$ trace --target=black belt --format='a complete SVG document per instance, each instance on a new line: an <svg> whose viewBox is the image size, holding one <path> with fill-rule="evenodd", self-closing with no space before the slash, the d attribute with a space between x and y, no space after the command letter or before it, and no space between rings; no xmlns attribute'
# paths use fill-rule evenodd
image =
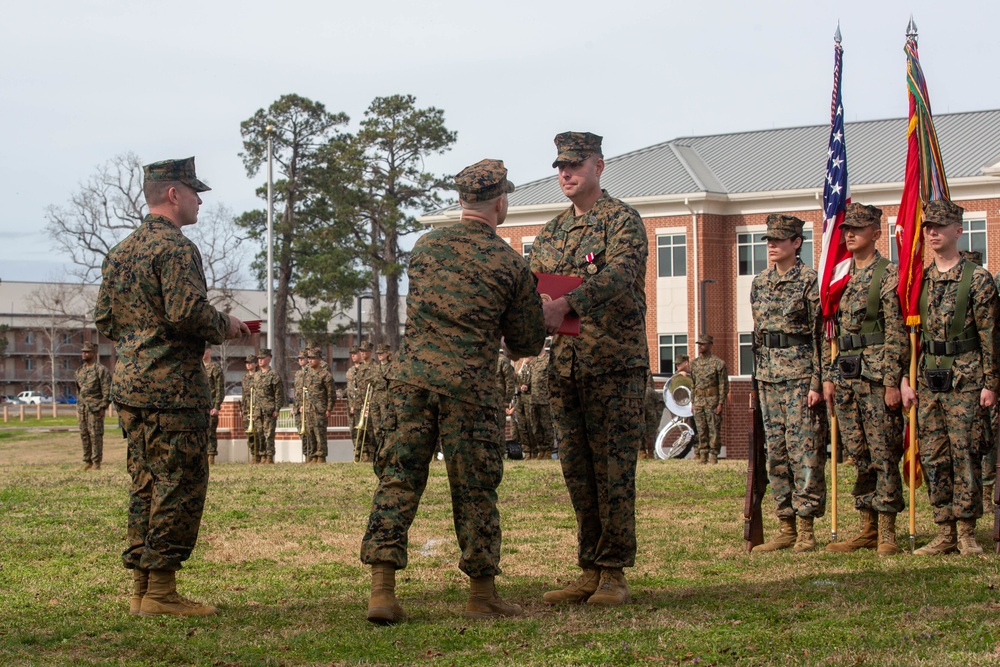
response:
<svg viewBox="0 0 1000 667"><path fill-rule="evenodd" d="M807 335L799 335L779 333L762 333L762 343L764 347L775 348L786 348L806 344L812 342L812 337Z"/></svg>
<svg viewBox="0 0 1000 667"><path fill-rule="evenodd" d="M980 342L978 338L950 341L922 341L921 348L924 353L939 356L955 356L970 351L976 350L980 348Z"/></svg>
<svg viewBox="0 0 1000 667"><path fill-rule="evenodd" d="M864 348L871 345L884 344L884 332L875 332L867 334L848 334L837 337L839 352L847 351Z"/></svg>

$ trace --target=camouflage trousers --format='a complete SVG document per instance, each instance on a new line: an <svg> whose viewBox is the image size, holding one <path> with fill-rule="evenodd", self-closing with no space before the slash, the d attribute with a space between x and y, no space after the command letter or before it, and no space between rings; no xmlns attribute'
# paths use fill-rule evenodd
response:
<svg viewBox="0 0 1000 667"><path fill-rule="evenodd" d="M95 413L82 405L78 407L77 413L83 452L83 463L99 463L103 461L103 449L104 421L101 413Z"/></svg>
<svg viewBox="0 0 1000 667"><path fill-rule="evenodd" d="M454 525L461 553L459 568L471 577L500 574L501 531L496 492L503 476L503 451L494 408L475 405L411 385L392 381L385 425L386 439L373 465L378 479L366 532L361 545L361 561L366 564L390 563L400 570L407 565L408 532L427 482L428 470L439 440L444 454L451 494Z"/></svg>
<svg viewBox="0 0 1000 667"><path fill-rule="evenodd" d="M658 401L654 404L647 403L645 406L645 438L644 436L645 449L649 455L654 455L654 451L655 440L658 434L664 407L663 401Z"/></svg>
<svg viewBox="0 0 1000 667"><path fill-rule="evenodd" d="M692 409L696 428L697 446L696 452L700 455L714 454L718 456L721 450L721 426L722 418L721 414L716 414L714 407L697 406Z"/></svg>
<svg viewBox="0 0 1000 667"><path fill-rule="evenodd" d="M819 518L824 515L827 497L825 475L826 443L822 437L820 408L809 408L807 402L810 378L801 378L777 383L759 382L759 391L764 420L768 475L778 518L808 517Z"/></svg>
<svg viewBox="0 0 1000 667"><path fill-rule="evenodd" d="M575 513L578 529L578 564L583 568L621 568L634 566L636 550L635 517L635 475L638 451L642 445L645 428L644 402L645 369L632 369L595 376L581 375L575 367L570 377L561 376L550 366L549 382L550 400L562 471Z"/></svg>
<svg viewBox="0 0 1000 667"><path fill-rule="evenodd" d="M921 383L917 408L920 463L924 470L934 522L938 524L963 519L976 519L982 516L982 437L979 431L984 423L983 411L979 404L980 390L975 388L967 391L932 392Z"/></svg>
<svg viewBox="0 0 1000 667"><path fill-rule="evenodd" d="M526 400L522 398L517 401L514 415L517 426L517 434L516 438L521 446L526 458L532 458L537 448L535 442L531 421L530 408Z"/></svg>
<svg viewBox="0 0 1000 667"><path fill-rule="evenodd" d="M535 446L535 454L541 454L548 460L551 456L554 444L554 435L551 409L549 404L533 404L529 405L530 413L530 424L532 431L532 440Z"/></svg>
<svg viewBox="0 0 1000 667"><path fill-rule="evenodd" d="M307 411L304 416L305 424L305 434L302 435L304 444L308 440L310 453L308 456L320 457L324 462L328 455L327 432L327 419L325 411Z"/></svg>
<svg viewBox="0 0 1000 667"><path fill-rule="evenodd" d="M902 413L900 409L890 410L885 403L885 386L863 379L854 379L838 385L836 389L835 407L843 450L854 460L857 473L856 481L852 490L856 509L890 513L901 513L904 508L903 488L899 464L904 450Z"/></svg>
<svg viewBox="0 0 1000 667"><path fill-rule="evenodd" d="M996 404L984 413L989 415L988 429L984 429L983 435L985 439L982 449L984 453L982 459L982 481L983 485L991 485L995 484L997 460L997 443L998 413L1000 413Z"/></svg>
<svg viewBox="0 0 1000 667"><path fill-rule="evenodd" d="M182 562L189 558L197 540L207 489L209 473L207 454L207 412L198 409L160 410L117 405L123 425L128 435L127 468L132 480L129 495L127 534L128 546L121 557L127 569L179 570Z"/></svg>
<svg viewBox="0 0 1000 667"><path fill-rule="evenodd" d="M217 433L219 417L218 413L214 415L209 414L208 439L208 449L207 454L215 457L218 453L218 440Z"/></svg>
<svg viewBox="0 0 1000 667"><path fill-rule="evenodd" d="M255 405L255 413L253 417L254 422L255 436L254 440L256 449L252 450L251 454L257 456L274 456L275 452L275 439L277 418L272 415L273 410L262 409L258 411Z"/></svg>

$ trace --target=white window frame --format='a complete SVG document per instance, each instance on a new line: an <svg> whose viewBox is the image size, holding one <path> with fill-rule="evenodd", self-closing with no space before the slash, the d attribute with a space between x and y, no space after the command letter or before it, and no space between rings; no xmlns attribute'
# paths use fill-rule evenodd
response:
<svg viewBox="0 0 1000 667"><path fill-rule="evenodd" d="M753 359L752 355L753 333L738 333L738 367L739 375L744 376L751 376L753 372ZM748 369L744 364L744 353L749 351L750 357Z"/></svg>
<svg viewBox="0 0 1000 667"><path fill-rule="evenodd" d="M659 365L658 372L672 374L676 371L676 365L674 362L679 356L686 355L690 356L688 333L668 333L666 334L658 334L658 360ZM671 364L672 368L668 369L664 369L664 359L669 359ZM663 355L666 349L670 350L670 355ZM683 341L677 340L683 337Z"/></svg>
<svg viewBox="0 0 1000 667"><path fill-rule="evenodd" d="M656 234L656 244L657 278L686 277L687 251L687 236L685 231L680 232ZM667 249L671 258L671 272L665 276L661 271L660 252L661 249ZM676 248L683 248L684 257L682 262L673 262ZM680 264L680 272L678 272L677 264ZM680 238L680 243L676 240Z"/></svg>

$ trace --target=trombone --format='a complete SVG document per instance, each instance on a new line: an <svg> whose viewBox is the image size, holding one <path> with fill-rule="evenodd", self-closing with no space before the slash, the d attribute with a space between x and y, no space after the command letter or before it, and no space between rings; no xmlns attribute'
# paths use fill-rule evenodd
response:
<svg viewBox="0 0 1000 667"><path fill-rule="evenodd" d="M369 383L364 401L361 415L357 427L362 433L361 443L360 447L363 453L367 430L367 424L369 413L369 405L372 388L372 384Z"/></svg>
<svg viewBox="0 0 1000 667"><path fill-rule="evenodd" d="M254 388L251 388L250 393L250 401L249 414L248 425L246 430L246 434L251 435L255 433L253 421L254 407Z"/></svg>
<svg viewBox="0 0 1000 667"><path fill-rule="evenodd" d="M308 400L308 390L303 387L303 393L302 400L299 407L300 411L300 423L299 434L302 435L306 433L306 413L305 406Z"/></svg>

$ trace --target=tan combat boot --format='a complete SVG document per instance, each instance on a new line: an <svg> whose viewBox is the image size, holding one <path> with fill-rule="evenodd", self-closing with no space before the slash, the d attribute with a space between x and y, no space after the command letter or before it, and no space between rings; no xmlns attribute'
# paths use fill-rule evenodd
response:
<svg viewBox="0 0 1000 667"><path fill-rule="evenodd" d="M979 555L983 553L983 550L976 540L975 533L976 519L958 519L957 524L958 540L957 549L961 555Z"/></svg>
<svg viewBox="0 0 1000 667"><path fill-rule="evenodd" d="M984 511L993 511L994 484L989 484L983 486L983 503Z"/></svg>
<svg viewBox="0 0 1000 667"><path fill-rule="evenodd" d="M797 533L794 516L791 518L779 518L780 526L778 533L765 543L757 545L752 549L752 552L770 552L790 548L796 543Z"/></svg>
<svg viewBox="0 0 1000 667"><path fill-rule="evenodd" d="M146 617L162 615L181 616L204 616L216 614L217 610L214 606L200 604L182 597L176 591L175 572L167 570L150 570L147 589L141 603L138 615Z"/></svg>
<svg viewBox="0 0 1000 667"><path fill-rule="evenodd" d="M488 619L523 615L524 611L521 606L506 602L497 594L493 575L470 578L470 592L464 616L471 619Z"/></svg>
<svg viewBox="0 0 1000 667"><path fill-rule="evenodd" d="M148 587L149 571L138 568L132 569L133 579L133 591L130 603L130 615L139 615L141 604Z"/></svg>
<svg viewBox="0 0 1000 667"><path fill-rule="evenodd" d="M877 554L881 557L896 555L900 554L901 550L896 543L896 514L880 512L878 516L878 541Z"/></svg>
<svg viewBox="0 0 1000 667"><path fill-rule="evenodd" d="M708 459L708 463L714 465L718 464L718 455L714 453L710 453Z"/></svg>
<svg viewBox="0 0 1000 667"><path fill-rule="evenodd" d="M101 468L101 461L95 461L93 465L93 469L96 470L100 470Z"/></svg>
<svg viewBox="0 0 1000 667"><path fill-rule="evenodd" d="M596 568L584 568L582 574L578 579L562 589L546 592L543 596L543 601L548 604L556 604L566 602L582 603L595 593L600 583L600 570Z"/></svg>
<svg viewBox="0 0 1000 667"><path fill-rule="evenodd" d="M814 551L817 545L814 533L814 517L798 517L798 533L796 541L793 547L793 551L800 553Z"/></svg>
<svg viewBox="0 0 1000 667"><path fill-rule="evenodd" d="M638 459L648 459L647 454L645 450L641 448L638 453Z"/></svg>
<svg viewBox="0 0 1000 667"><path fill-rule="evenodd" d="M395 567L391 564L381 563L372 565L372 573L371 594L368 607L367 620L378 625L388 625L397 623L406 619L406 615L394 594L395 586Z"/></svg>
<svg viewBox="0 0 1000 667"><path fill-rule="evenodd" d="M878 519L877 513L869 509L859 510L861 522L861 529L859 533L847 541L831 543L826 546L826 550L835 553L849 553L861 549L875 549L879 542Z"/></svg>
<svg viewBox="0 0 1000 667"><path fill-rule="evenodd" d="M272 465L275 463L274 460L274 456L269 454L266 458L266 463Z"/></svg>
<svg viewBox="0 0 1000 667"><path fill-rule="evenodd" d="M215 455L208 455L208 461L209 465L214 465L215 463Z"/></svg>
<svg viewBox="0 0 1000 667"><path fill-rule="evenodd" d="M914 551L914 555L929 556L941 555L951 553L957 550L958 545L956 529L956 524L954 521L939 523L939 529L938 536L928 544Z"/></svg>
<svg viewBox="0 0 1000 667"><path fill-rule="evenodd" d="M601 578L597 591L587 599L587 605L600 606L619 606L630 602L630 593L622 569L618 568L601 569Z"/></svg>
<svg viewBox="0 0 1000 667"><path fill-rule="evenodd" d="M88 471L92 469L94 465L90 462L85 462L81 469L83 471Z"/></svg>
<svg viewBox="0 0 1000 667"><path fill-rule="evenodd" d="M698 463L701 465L707 465L708 463L708 454L699 452L698 455Z"/></svg>

